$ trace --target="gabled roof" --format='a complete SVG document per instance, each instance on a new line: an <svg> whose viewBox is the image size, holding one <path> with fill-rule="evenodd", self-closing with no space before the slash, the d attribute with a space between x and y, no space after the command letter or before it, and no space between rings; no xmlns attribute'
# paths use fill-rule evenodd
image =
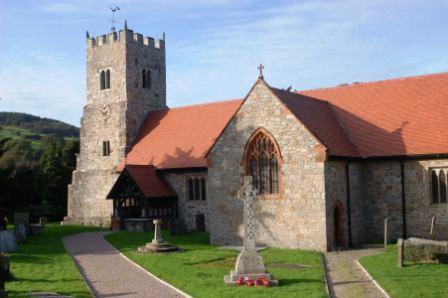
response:
<svg viewBox="0 0 448 298"><path fill-rule="evenodd" d="M297 93L329 102L335 118L363 158L374 157L424 155L448 153L448 121L447 117L448 99L448 73L435 74L365 83L361 83L345 86L313 90L300 91ZM339 146L329 147L330 155L339 155ZM339 128L332 124L329 130L336 135L339 134ZM309 117L321 118L315 110ZM324 120L329 123L334 121Z"/></svg>
<svg viewBox="0 0 448 298"><path fill-rule="evenodd" d="M133 145L126 156L126 164L131 165L152 165L159 169L191 168L206 167L207 165L205 155L242 103L242 99L226 101L167 109L150 112L145 120ZM117 170L123 170L125 161L123 160Z"/></svg>
<svg viewBox="0 0 448 298"><path fill-rule="evenodd" d="M283 90L270 87L271 90L286 106L306 127L328 150L330 155L350 157L359 157L359 154L355 147L349 139L334 115L331 107L329 103L324 101L313 98L300 94L290 92Z"/></svg>
<svg viewBox="0 0 448 298"><path fill-rule="evenodd" d="M154 166L131 166L126 166L126 170L130 175L141 191L146 198L153 198L172 197L176 195L165 183L157 174Z"/></svg>

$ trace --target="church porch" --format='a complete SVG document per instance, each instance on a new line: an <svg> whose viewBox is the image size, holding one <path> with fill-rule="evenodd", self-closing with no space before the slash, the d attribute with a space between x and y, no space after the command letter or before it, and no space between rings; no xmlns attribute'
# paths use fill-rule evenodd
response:
<svg viewBox="0 0 448 298"><path fill-rule="evenodd" d="M177 196L163 180L157 174L154 167L150 166L127 166L122 172L106 198L113 200L112 228L115 229L131 231L152 231L152 219L162 219L162 223L163 227L168 228L170 222L175 221L178 216L177 207Z"/></svg>

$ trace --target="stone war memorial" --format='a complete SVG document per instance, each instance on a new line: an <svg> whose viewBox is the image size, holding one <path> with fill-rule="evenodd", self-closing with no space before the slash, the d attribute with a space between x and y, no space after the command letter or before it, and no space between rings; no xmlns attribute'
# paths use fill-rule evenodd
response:
<svg viewBox="0 0 448 298"><path fill-rule="evenodd" d="M223 277L226 284L254 285L252 284L259 281L266 281L265 285L274 286L278 285L278 281L270 274L266 272L262 257L258 252L256 248L255 210L255 200L257 192L252 185L252 176L244 176L244 185L240 192L240 196L244 203L244 229L243 250L238 256L234 271L230 271L230 275Z"/></svg>

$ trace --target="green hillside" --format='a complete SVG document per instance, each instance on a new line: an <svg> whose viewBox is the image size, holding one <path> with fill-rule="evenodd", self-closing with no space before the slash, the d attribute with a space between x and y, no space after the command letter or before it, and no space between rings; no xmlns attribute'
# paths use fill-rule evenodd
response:
<svg viewBox="0 0 448 298"><path fill-rule="evenodd" d="M15 127L25 129L38 134L54 134L66 138L77 138L79 135L79 129L75 126L54 119L44 118L28 114L23 113L11 112L0 112L0 126Z"/></svg>
<svg viewBox="0 0 448 298"><path fill-rule="evenodd" d="M0 126L0 140L5 138L9 138L12 140L16 140L23 139L29 141L34 149L36 150L40 147L42 138L48 134L32 132L31 130L23 128L11 126ZM77 138L71 137L64 137L65 140L74 140Z"/></svg>

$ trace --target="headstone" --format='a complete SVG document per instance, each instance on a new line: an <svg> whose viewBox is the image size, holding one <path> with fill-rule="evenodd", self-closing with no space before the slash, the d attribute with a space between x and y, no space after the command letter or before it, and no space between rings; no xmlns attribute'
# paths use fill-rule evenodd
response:
<svg viewBox="0 0 448 298"><path fill-rule="evenodd" d="M153 220L154 228L154 237L151 242L148 243L144 246L138 247L138 252L146 253L150 253L167 252L179 251L179 248L169 243L162 238L161 228L162 220L160 219L155 219Z"/></svg>
<svg viewBox="0 0 448 298"><path fill-rule="evenodd" d="M2 230L4 231L0 231L0 253L6 253L13 252L17 251L18 247L16 239L11 231L7 230Z"/></svg>
<svg viewBox="0 0 448 298"><path fill-rule="evenodd" d="M31 233L31 231L29 219L29 213L28 213L22 212L24 213L15 213L14 216L14 233L18 242L22 242L27 238L25 237Z"/></svg>
<svg viewBox="0 0 448 298"><path fill-rule="evenodd" d="M224 277L224 281L228 284L234 284L243 280L252 281L258 280L260 279L268 281L269 285L278 285L278 281L270 274L266 272L262 257L259 254L256 248L256 238L255 215L255 203L256 191L252 185L252 176L245 176L243 188L240 192L244 201L244 229L243 250L239 255L235 266L235 270L230 272L230 275Z"/></svg>
<svg viewBox="0 0 448 298"><path fill-rule="evenodd" d="M399 238L397 242L397 264L399 268L402 268L403 266L403 262L404 246L404 242L402 238Z"/></svg>
<svg viewBox="0 0 448 298"><path fill-rule="evenodd" d="M39 220L39 224L43 226L45 226L48 222L47 218L45 217L40 217Z"/></svg>
<svg viewBox="0 0 448 298"><path fill-rule="evenodd" d="M20 223L14 226L14 231L15 239L20 243L26 240L27 235L26 230L26 228L24 224L22 223Z"/></svg>

